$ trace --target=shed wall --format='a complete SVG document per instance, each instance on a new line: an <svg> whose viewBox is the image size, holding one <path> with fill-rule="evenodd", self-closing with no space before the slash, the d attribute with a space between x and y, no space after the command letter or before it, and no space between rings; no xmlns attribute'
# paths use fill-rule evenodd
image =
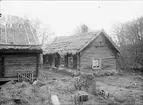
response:
<svg viewBox="0 0 143 105"><path fill-rule="evenodd" d="M35 71L36 74L36 63L37 65L36 59L37 61L36 56L37 58L36 54L7 54L6 56L5 54L4 62L5 68L4 77L13 77L17 76L17 73L19 70L23 70L27 71L27 70L31 71Z"/></svg>

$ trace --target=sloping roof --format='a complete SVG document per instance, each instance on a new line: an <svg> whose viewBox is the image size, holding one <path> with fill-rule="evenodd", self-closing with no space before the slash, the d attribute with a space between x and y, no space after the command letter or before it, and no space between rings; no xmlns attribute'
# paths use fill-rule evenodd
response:
<svg viewBox="0 0 143 105"><path fill-rule="evenodd" d="M24 47L27 49L29 49L29 45L31 46L35 46L34 47L36 50L38 48L39 50L38 40L35 34L35 32L31 26L27 23L28 21L29 20L25 20L21 18L19 18L15 16L14 16L10 18L0 18L0 49L5 49L3 48L8 49L8 48L15 49L22 49ZM35 45L38 45L36 49L36 47ZM17 48L16 46L17 44Z"/></svg>
<svg viewBox="0 0 143 105"><path fill-rule="evenodd" d="M7 50L11 49L10 50L12 49L17 50L21 49L19 50L26 50L26 51L29 50L38 52L42 52L41 46L39 45L16 45L4 44L0 44L0 50L1 52ZM28 52L29 52L30 51L28 51Z"/></svg>
<svg viewBox="0 0 143 105"><path fill-rule="evenodd" d="M70 53L74 54L79 52L81 51L89 44L99 35L100 35L101 32L105 33L104 34L109 40L118 51L119 51L119 50L112 40L111 39L104 31L105 30L100 30L102 31L90 32L84 33L80 35L76 36L64 36L60 37L53 41L53 43L52 43L48 46L47 47L44 52L44 54L57 53L63 54Z"/></svg>

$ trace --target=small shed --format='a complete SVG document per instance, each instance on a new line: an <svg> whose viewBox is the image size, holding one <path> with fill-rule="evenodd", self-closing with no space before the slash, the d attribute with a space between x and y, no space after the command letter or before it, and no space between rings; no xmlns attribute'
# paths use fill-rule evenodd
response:
<svg viewBox="0 0 143 105"><path fill-rule="evenodd" d="M32 81L38 77L39 65L39 57L42 52L41 46L39 45L37 39L31 26L25 24L24 22L18 23L9 24L4 22L1 22L0 25L0 81L5 81L22 79L30 81Z"/></svg>
<svg viewBox="0 0 143 105"><path fill-rule="evenodd" d="M104 30L100 30L100 31L93 32L89 32L83 33L79 35L73 36L66 36L60 37L56 39L48 46L44 52L44 58L43 56L44 64L49 66L52 67L52 66L57 67L61 67L73 69L86 70L86 71L91 70L91 71L100 70L116 70L117 68L117 58L119 51L118 47L115 44L112 40L106 33Z"/></svg>

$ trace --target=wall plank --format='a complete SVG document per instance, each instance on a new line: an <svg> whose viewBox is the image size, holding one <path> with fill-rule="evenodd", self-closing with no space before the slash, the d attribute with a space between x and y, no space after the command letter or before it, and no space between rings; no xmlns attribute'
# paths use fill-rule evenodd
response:
<svg viewBox="0 0 143 105"><path fill-rule="evenodd" d="M101 63L101 69L105 70L116 69L116 51L113 47L105 37L106 36L99 35L101 36L99 36L81 52L80 63L81 69L92 69L92 60L94 57L97 58L101 58L102 65ZM100 45L101 42L101 47ZM98 47L97 45L98 43Z"/></svg>
<svg viewBox="0 0 143 105"><path fill-rule="evenodd" d="M20 54L22 55L18 54L16 55L6 55L5 58L4 62L5 66L5 71L4 76L7 77L13 77L17 76L17 72L20 70L25 70L25 71L27 70L32 71L36 71L36 55L32 55L31 56L29 55L28 55L24 54L26 55Z"/></svg>

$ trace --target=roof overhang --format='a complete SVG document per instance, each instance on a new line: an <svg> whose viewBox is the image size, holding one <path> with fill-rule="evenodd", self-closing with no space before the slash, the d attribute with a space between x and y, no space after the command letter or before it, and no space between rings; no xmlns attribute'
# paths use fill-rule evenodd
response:
<svg viewBox="0 0 143 105"><path fill-rule="evenodd" d="M12 53L16 52L14 53L19 52L19 53L22 52L20 53L24 52L35 53L42 53L42 50L41 45L14 45L10 44L12 45L8 44L0 44L0 52L2 53L6 52L5 53L11 52Z"/></svg>

